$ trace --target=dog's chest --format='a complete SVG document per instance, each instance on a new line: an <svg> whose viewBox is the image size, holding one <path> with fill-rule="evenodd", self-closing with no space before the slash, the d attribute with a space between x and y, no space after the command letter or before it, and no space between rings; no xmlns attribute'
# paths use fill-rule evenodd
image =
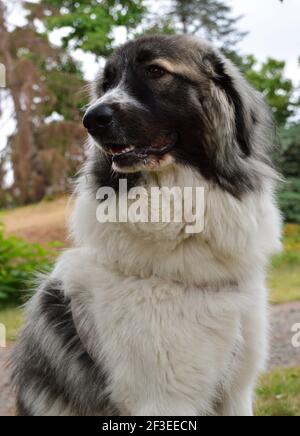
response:
<svg viewBox="0 0 300 436"><path fill-rule="evenodd" d="M151 398L155 399L155 404L166 401L175 395L188 396L196 412L198 399L204 395L198 391L197 386L203 386L203 379L215 378L216 384L225 372L229 362L222 356L229 356L239 336L240 314L223 306L221 311L213 303L214 296L196 289L185 288L182 284L166 282L154 277L145 279L123 277L117 273L111 275L106 272L101 288L94 289L93 302L93 311L98 337L100 341L101 357L104 361L110 377L110 389L113 398L125 414L130 410L136 410L139 404L143 404ZM216 375L216 362L219 363ZM208 397L214 394L207 392Z"/></svg>

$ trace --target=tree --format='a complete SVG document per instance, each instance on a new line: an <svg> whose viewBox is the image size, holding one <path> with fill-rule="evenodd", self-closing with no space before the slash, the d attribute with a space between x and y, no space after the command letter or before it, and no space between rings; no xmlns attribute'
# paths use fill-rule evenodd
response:
<svg viewBox="0 0 300 436"><path fill-rule="evenodd" d="M280 130L280 138L281 146L277 153L276 160L279 167L282 172L286 178L300 178L300 124L296 124L284 128Z"/></svg>
<svg viewBox="0 0 300 436"><path fill-rule="evenodd" d="M110 54L115 43L114 30L121 27L126 28L128 37L141 33L172 33L179 32L184 33L199 34L216 43L226 50L233 47L245 34L236 28L240 17L232 17L232 9L222 0L171 0L164 17L153 13L150 3L143 0L130 1L126 0L119 1L113 0L80 0L75 2L68 0L41 0L42 18L49 30L65 28L71 29L63 39L64 47L79 48L93 53L99 56L106 56Z"/></svg>
<svg viewBox="0 0 300 436"><path fill-rule="evenodd" d="M27 24L22 27L10 28L7 23L7 10L4 2L0 0L0 62L5 65L7 73L7 86L6 91L11 99L14 110L14 116L16 123L16 131L9 139L6 149L1 156L0 175L2 175L2 189L6 165L9 160L13 170L14 182L10 192L17 204L24 204L38 201L53 190L54 180L50 179L47 166L47 158L55 163L62 152L60 145L61 141L69 141L70 147L78 140L79 134L77 126L80 117L78 108L80 104L84 104L85 100L79 99L77 94L84 82L73 60L58 48L51 45L44 34L37 32L34 21L29 15ZM66 132L64 124L73 122L73 128L68 130L69 134L63 140L58 131L58 126ZM66 176L68 160L64 168L60 164L59 180ZM45 154L44 149L50 142L50 138L53 146L52 153ZM39 142L40 133L47 130L49 134L43 136L44 146ZM56 136L52 136L51 129L54 124L56 128ZM54 113L59 120L55 122Z"/></svg>
<svg viewBox="0 0 300 436"><path fill-rule="evenodd" d="M15 43L17 38L20 41L17 34L14 40L8 29L6 21L6 8L3 2L0 0L0 60L5 66L8 85L14 106L19 135L18 154L22 163L20 163L16 176L24 182L27 180L29 185L29 191L40 182L35 178L33 169L35 164L34 159L36 155L36 148L34 143L33 132L32 105L33 99L36 95L29 83L33 80L34 72L30 65L22 59L18 59L18 47ZM21 85L20 75L28 78Z"/></svg>
<svg viewBox="0 0 300 436"><path fill-rule="evenodd" d="M136 28L141 22L147 10L145 4L144 0L79 0L75 2L70 0L41 0L40 11L40 16L47 26L48 30L67 28L71 29L69 33L63 39L63 45L65 48L70 47L94 53L99 56L107 56L112 52L115 40L114 31L117 27L122 27L126 29L128 35L136 30Z"/></svg>
<svg viewBox="0 0 300 436"><path fill-rule="evenodd" d="M280 146L277 150L275 156L275 161L278 167L285 178L285 181L279 193L279 202L285 218L289 222L300 223L300 124L296 124L285 127L280 130Z"/></svg>
<svg viewBox="0 0 300 436"><path fill-rule="evenodd" d="M246 33L238 30L237 25L241 17L232 17L232 8L222 0L172 0L168 18L175 22L175 29L181 33L198 34L222 47L224 50L228 50L236 45L236 44Z"/></svg>
<svg viewBox="0 0 300 436"><path fill-rule="evenodd" d="M238 65L248 80L258 91L262 93L273 111L276 123L279 126L284 126L290 118L294 115L297 104L294 101L296 90L291 79L284 78L285 65L285 61L280 61L270 58L267 59L263 64L259 65L258 61L251 55L244 58L239 58Z"/></svg>

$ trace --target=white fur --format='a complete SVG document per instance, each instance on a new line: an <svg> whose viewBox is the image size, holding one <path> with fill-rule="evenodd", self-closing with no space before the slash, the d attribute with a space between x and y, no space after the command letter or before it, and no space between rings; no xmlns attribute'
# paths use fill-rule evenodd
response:
<svg viewBox="0 0 300 436"><path fill-rule="evenodd" d="M190 169L174 166L156 176L149 174L146 186L204 186L206 191L205 231L197 235L187 235L184 229L186 224L99 224L96 219L97 202L85 188L83 177L72 221L75 248L68 251L59 260L53 276L62 280L67 294L71 296L83 292L96 326L99 360L104 361L110 372L109 381L113 400L123 415L202 415L213 414L242 416L253 415L253 392L258 374L264 369L268 343L267 294L265 286L265 271L270 254L280 249L280 234L281 220L272 195L272 187L267 181L262 193L250 193L241 201L207 182Z"/></svg>
<svg viewBox="0 0 300 436"><path fill-rule="evenodd" d="M110 105L117 104L123 107L129 106L138 108L139 109L146 110L143 104L138 101L137 99L130 95L123 80L121 81L118 86L105 93L103 96L98 99L93 99L92 103L90 107L91 110L94 106L103 105Z"/></svg>

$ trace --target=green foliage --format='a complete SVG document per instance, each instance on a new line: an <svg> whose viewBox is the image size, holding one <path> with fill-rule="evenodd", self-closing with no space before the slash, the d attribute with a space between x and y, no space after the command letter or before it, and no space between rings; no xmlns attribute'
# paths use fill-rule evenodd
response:
<svg viewBox="0 0 300 436"><path fill-rule="evenodd" d="M300 178L288 178L283 189L279 194L279 203L285 219L287 222L296 223L300 224Z"/></svg>
<svg viewBox="0 0 300 436"><path fill-rule="evenodd" d="M300 300L300 226L296 224L287 224L284 228L284 237L283 241L284 245L284 250L273 258L269 276L268 284L271 291L271 302L277 304Z"/></svg>
<svg viewBox="0 0 300 436"><path fill-rule="evenodd" d="M27 290L33 285L34 273L37 271L45 272L50 268L52 262L53 254L51 250L49 251L38 244L30 244L17 237L11 236L5 237L3 226L0 226L0 305L3 306L11 304L18 304L24 302L28 294Z"/></svg>
<svg viewBox="0 0 300 436"><path fill-rule="evenodd" d="M128 36L133 36L142 31L147 34L152 33L172 33L179 32L195 34L200 34L222 46L228 48L233 46L246 34L237 29L237 23L241 17L232 17L232 8L222 0L171 0L164 14L152 12L150 2L143 0L79 0L75 2L68 0L42 0L38 10L40 14L43 7L42 18L49 30L65 28L71 30L63 39L64 47L78 48L102 56L106 56L110 54L113 48L115 40L113 31L120 26L126 28Z"/></svg>
<svg viewBox="0 0 300 436"><path fill-rule="evenodd" d="M63 38L64 47L80 48L85 51L91 52L97 55L106 56L111 53L114 43L114 37L113 30L117 27L125 27L128 32L135 29L141 22L145 12L146 8L143 0L83 0L79 0L75 2L68 0L42 0L41 4L45 9L44 20L49 30L64 28L70 28L69 34Z"/></svg>
<svg viewBox="0 0 300 436"><path fill-rule="evenodd" d="M257 401L256 416L300 416L300 368L294 367L296 368L277 368L270 373L262 377L257 392Z"/></svg>
<svg viewBox="0 0 300 436"><path fill-rule="evenodd" d="M292 101L295 89L291 80L284 78L285 62L269 58L262 65L258 65L258 61L251 55L244 58L242 61L241 67L248 81L260 92L265 96L266 100L272 109L274 114L275 119L278 126L282 126L286 124L287 120L294 114L294 109Z"/></svg>
<svg viewBox="0 0 300 436"><path fill-rule="evenodd" d="M300 224L300 124L285 128L280 130L280 147L275 155L275 159L276 163L286 180L279 195L279 201L286 221Z"/></svg>
<svg viewBox="0 0 300 436"><path fill-rule="evenodd" d="M280 132L280 148L276 155L276 162L285 177L292 178L300 178L300 123L283 129Z"/></svg>
<svg viewBox="0 0 300 436"><path fill-rule="evenodd" d="M50 69L47 65L47 61L40 65L40 70L46 84L49 97L50 97L43 102L41 110L41 115L46 117L51 116L54 112L60 115L65 121L76 121L80 122L82 116L81 111L82 107L86 105L88 101L87 95L85 95L82 91L86 83L83 78L81 70L81 65L75 62L71 57L65 55L60 57L60 58L56 65L52 64Z"/></svg>

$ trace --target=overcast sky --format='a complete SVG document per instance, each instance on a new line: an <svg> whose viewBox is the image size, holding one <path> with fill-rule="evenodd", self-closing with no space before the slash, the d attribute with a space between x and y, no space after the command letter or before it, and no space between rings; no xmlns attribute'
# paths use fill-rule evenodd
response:
<svg viewBox="0 0 300 436"><path fill-rule="evenodd" d="M270 56L287 62L286 76L292 78L295 84L300 85L300 68L298 62L300 55L300 0L286 0L282 3L278 0L227 0L232 7L235 15L242 15L244 16L240 23L241 29L249 31L249 33L240 44L240 51L245 54L254 54L261 62ZM87 79L92 80L98 67L94 60L93 56L77 53L76 57L83 61L84 70ZM4 111L4 114L0 122L0 150L6 143L6 136L14 130L14 121L7 119L2 119L9 116L8 111ZM10 17L10 21L16 24L22 24L22 14L18 12ZM51 39L56 42L58 39L57 34Z"/></svg>
<svg viewBox="0 0 300 436"><path fill-rule="evenodd" d="M253 53L258 59L263 60L270 56L287 61L287 69L286 74L294 80L296 84L300 84L300 69L298 59L300 56L300 0L284 0L282 4L279 0L228 0L236 14L245 16L240 23L241 28L250 32L240 44L242 52L249 53Z"/></svg>

